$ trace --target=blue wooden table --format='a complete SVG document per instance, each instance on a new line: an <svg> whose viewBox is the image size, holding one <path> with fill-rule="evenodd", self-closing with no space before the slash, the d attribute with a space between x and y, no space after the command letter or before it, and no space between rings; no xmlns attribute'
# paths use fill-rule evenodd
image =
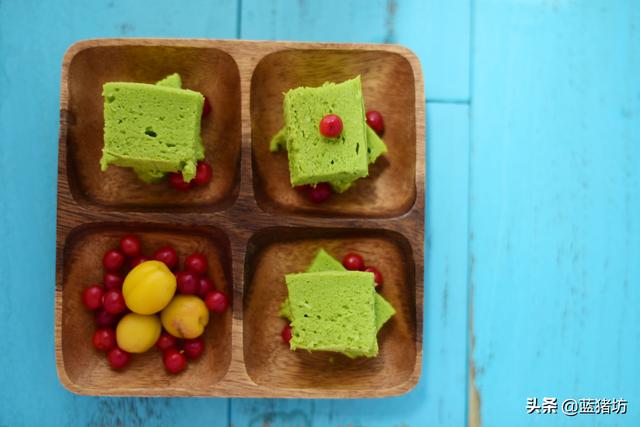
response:
<svg viewBox="0 0 640 427"><path fill-rule="evenodd" d="M43 425L374 426L413 426L640 425L640 3L636 0L370 0L358 2L300 0L154 1L101 0L89 2L0 0L0 281L3 295L0 299L0 426ZM406 396L379 400L157 399L78 397L64 390L56 378L53 341L54 250L59 84L61 59L66 47L81 38L139 36L228 38L401 43L413 49L423 62L427 99L427 212L424 365L421 383ZM627 414L595 415L527 414L527 398L556 397L560 406L565 399L626 399Z"/></svg>

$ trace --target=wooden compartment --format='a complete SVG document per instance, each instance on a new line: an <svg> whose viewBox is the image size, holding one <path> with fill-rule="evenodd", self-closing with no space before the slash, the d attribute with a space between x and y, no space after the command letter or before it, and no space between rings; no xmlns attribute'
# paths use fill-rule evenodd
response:
<svg viewBox="0 0 640 427"><path fill-rule="evenodd" d="M218 289L228 294L231 290L231 262L230 243L227 237L221 230L211 227L188 228L145 224L95 223L76 228L69 235L64 247L64 275L60 298L60 310L56 314L60 319L61 354L64 373L62 381L70 390L100 394L107 389L110 394L134 394L142 388L151 393L163 394L167 387L189 394L202 394L225 376L230 365L232 344L231 311L221 314L212 313L204 337L206 348L201 358L189 364L189 368L181 375L176 376L165 373L160 352L154 349L139 355L133 355L132 360L126 371L118 372L111 370L104 354L94 349L90 343L95 329L94 314L84 308L81 298L82 291L89 285L102 282L102 256L107 250L117 247L120 238L127 233L132 233L141 238L144 254L151 256L154 250L168 244L174 247L183 260L186 255L195 252L203 253L207 257L209 264L208 276L214 281Z"/></svg>
<svg viewBox="0 0 640 427"><path fill-rule="evenodd" d="M114 46L98 44L79 49L72 48L65 59L67 79L66 118L67 126L67 168L71 192L79 204L101 210L125 209L130 210L192 210L221 210L231 205L237 196L239 188L241 139L240 78L238 67L232 56L216 47L176 47L160 45L145 46L137 45ZM174 72L180 73L184 88L198 91L207 96L213 112L202 121L202 137L207 160L212 165L213 179L208 186L187 192L180 192L170 189L166 182L150 185L140 181L130 169L111 166L103 174L99 170L99 161L102 154L103 138L103 111L102 84L111 81L124 81L153 83Z"/></svg>
<svg viewBox="0 0 640 427"><path fill-rule="evenodd" d="M251 80L251 112L253 171L254 190L258 204L262 209L276 213L286 212L310 215L364 217L388 217L400 215L409 210L415 201L416 189L415 181L416 163L416 113L415 76L410 62L406 57L396 52L369 50L290 49L277 51L266 56L258 63ZM389 152L369 167L369 177L359 180L347 191L341 194L334 194L329 203L313 204L290 186L287 153L283 152L274 154L269 151L269 141L283 125L283 92L299 86L317 87L327 81L341 82L361 74L366 109L378 110L383 114L386 128L383 137Z"/></svg>
<svg viewBox="0 0 640 427"><path fill-rule="evenodd" d="M321 389L329 393L336 390L365 391L375 387L379 393L395 387L410 388L418 377L412 377L416 363L416 297L414 264L410 246L406 238L397 233L383 230L353 229L280 228L265 228L251 238L245 261L245 285L243 306L244 356L248 374L258 385L275 388L306 389ZM293 352L280 340L280 334L287 321L279 316L280 305L287 296L284 274L304 271L322 247L339 260L348 252L357 252L363 256L367 264L375 266L383 273L384 284L379 291L396 309L396 314L381 330L378 337L380 352L376 358L351 359L339 354L318 352L312 353L302 350Z"/></svg>
<svg viewBox="0 0 640 427"><path fill-rule="evenodd" d="M417 383L421 370L423 314L425 149L423 84L419 61L407 48L389 45L148 39L103 39L75 43L66 54L62 71L58 185L55 346L57 371L63 385L75 393L96 395L332 398L377 397L403 394ZM118 374L108 369L103 355L97 354L90 345L91 315L81 306L80 289L101 277L99 255L127 231L139 234L147 246L172 242L183 254L197 248L206 251L232 296L232 308L222 321L213 316L210 325L224 324L218 331L208 326L208 355L174 378L163 373L158 353L137 356L128 369ZM323 206L310 206L288 188L286 156L267 152L270 135L281 125L282 93L287 85L314 84L351 77L353 72L363 74L366 105L384 112L389 156L371 168L371 176ZM155 81L175 71L182 73L185 87L202 91L212 102L211 122L203 124L203 136L214 173L210 186L181 194L161 184L146 187L127 171L114 167L100 174L98 162L102 143L101 83L110 80ZM288 269L302 270L320 245L340 256L347 248L361 251L370 263L382 269L386 281L382 291L399 313L380 333L381 353L377 359L352 361L335 354L333 365L326 367L327 354L288 353L278 335L284 321L275 314L285 289L269 291ZM270 269L265 260L277 260L280 264Z"/></svg>

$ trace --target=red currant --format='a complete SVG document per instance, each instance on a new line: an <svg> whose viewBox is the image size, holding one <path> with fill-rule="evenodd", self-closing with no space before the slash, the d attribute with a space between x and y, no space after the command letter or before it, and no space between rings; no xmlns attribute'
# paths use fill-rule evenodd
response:
<svg viewBox="0 0 640 427"><path fill-rule="evenodd" d="M179 172L169 173L169 185L175 189L181 191L186 191L190 189L193 183L187 182L183 179L182 173Z"/></svg>
<svg viewBox="0 0 640 427"><path fill-rule="evenodd" d="M203 118L209 115L212 109L209 100L206 96L204 96L204 100L202 113L201 117Z"/></svg>
<svg viewBox="0 0 640 427"><path fill-rule="evenodd" d="M110 272L106 272L103 276L103 282L106 290L121 289L123 284L123 277L119 274Z"/></svg>
<svg viewBox="0 0 640 427"><path fill-rule="evenodd" d="M208 263L206 258L203 254L199 253L194 253L190 255L185 259L185 269L199 275L206 273L208 267Z"/></svg>
<svg viewBox="0 0 640 427"><path fill-rule="evenodd" d="M177 338L176 338L164 330L155 344L158 349L164 352L170 348L174 348L177 346L178 342Z"/></svg>
<svg viewBox="0 0 640 427"><path fill-rule="evenodd" d="M365 266L363 257L356 253L350 252L352 253L347 253L344 257L342 261L343 266L348 270L358 271L364 269Z"/></svg>
<svg viewBox="0 0 640 427"><path fill-rule="evenodd" d="M119 318L118 314L113 314L108 312L104 309L100 309L100 310L96 312L95 320L98 327L110 327L115 326Z"/></svg>
<svg viewBox="0 0 640 427"><path fill-rule="evenodd" d="M124 368L129 362L131 358L131 354L123 350L116 346L108 352L107 357L109 363L112 369L118 370Z"/></svg>
<svg viewBox="0 0 640 427"><path fill-rule="evenodd" d="M176 374L180 373L186 366L187 361L184 355L174 348L170 348L164 352L163 356L163 360L165 368L169 373Z"/></svg>
<svg viewBox="0 0 640 427"><path fill-rule="evenodd" d="M342 121L340 117L334 114L331 114L324 116L320 122L319 129L321 134L326 137L331 138L338 137L341 133L343 129L343 125Z"/></svg>
<svg viewBox="0 0 640 427"><path fill-rule="evenodd" d="M290 341L292 337L292 328L290 324L287 324L283 329L281 333L282 338L284 343L289 344Z"/></svg>
<svg viewBox="0 0 640 427"><path fill-rule="evenodd" d="M208 293L213 291L215 290L215 286L214 282L210 279L206 277L201 277L199 280L199 288L198 295L202 298L204 299Z"/></svg>
<svg viewBox="0 0 640 427"><path fill-rule="evenodd" d="M378 287L382 285L383 283L383 277L381 273L378 269L374 267L369 266L362 270L366 272L370 272L374 273L374 278L375 286Z"/></svg>
<svg viewBox="0 0 640 427"><path fill-rule="evenodd" d="M220 313L224 312L227 308L229 304L228 298L224 293L217 291L213 291L208 293L205 297L205 303L208 309L213 312Z"/></svg>
<svg viewBox="0 0 640 427"><path fill-rule="evenodd" d="M203 352L205 348L204 341L198 337L199 338L189 339L185 340L183 348L185 355L190 359L197 359Z"/></svg>
<svg viewBox="0 0 640 427"><path fill-rule="evenodd" d="M102 301L104 294L104 290L100 285L94 284L85 289L82 294L82 300L85 307L89 310L96 310L102 306Z"/></svg>
<svg viewBox="0 0 640 427"><path fill-rule="evenodd" d="M208 184L212 177L212 168L207 162L203 161L199 161L197 164L196 175L194 181L196 185L204 185Z"/></svg>
<svg viewBox="0 0 640 427"><path fill-rule="evenodd" d="M106 252L103 258L103 265L106 271L118 271L123 267L125 259L124 255L118 250L113 249Z"/></svg>
<svg viewBox="0 0 640 427"><path fill-rule="evenodd" d="M163 262L170 269L175 268L178 264L178 256L176 252L173 248L169 246L165 246L157 250L154 254L154 259Z"/></svg>
<svg viewBox="0 0 640 427"><path fill-rule="evenodd" d="M136 236L132 235L126 235L121 238L120 243L120 249L126 256L133 257L139 256L141 251L141 245L140 241Z"/></svg>
<svg viewBox="0 0 640 427"><path fill-rule="evenodd" d="M140 255L142 256L138 256L132 259L130 263L130 268L132 269L144 262L151 260L150 258Z"/></svg>
<svg viewBox="0 0 640 427"><path fill-rule="evenodd" d="M95 331L93 338L93 345L97 350L104 351L108 351L116 346L116 336L115 331L111 328L100 328Z"/></svg>
<svg viewBox="0 0 640 427"><path fill-rule="evenodd" d="M379 112L374 110L370 110L366 112L366 122L377 134L381 136L384 132L384 122L382 114Z"/></svg>
<svg viewBox="0 0 640 427"><path fill-rule="evenodd" d="M326 201L331 197L332 193L332 189L329 183L320 183L313 187L309 190L308 195L309 200L313 203L318 204L322 203Z"/></svg>
<svg viewBox="0 0 640 427"><path fill-rule="evenodd" d="M120 314L126 310L126 306L125 301L122 294L120 290L111 290L106 292L103 299L103 303L104 309L108 312L112 314Z"/></svg>
<svg viewBox="0 0 640 427"><path fill-rule="evenodd" d="M185 294L196 294L199 290L200 286L199 279L197 275L189 271L181 271L176 274L176 279L178 292Z"/></svg>

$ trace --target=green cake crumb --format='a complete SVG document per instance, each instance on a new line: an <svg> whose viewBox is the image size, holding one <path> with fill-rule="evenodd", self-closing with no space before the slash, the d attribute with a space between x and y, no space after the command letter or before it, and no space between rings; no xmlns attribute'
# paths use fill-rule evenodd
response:
<svg viewBox="0 0 640 427"><path fill-rule="evenodd" d="M204 98L200 93L180 88L182 83L179 74L175 73L162 80L155 85L141 83L119 82L105 83L103 87L104 107L104 147L100 164L103 171L110 165L133 168L139 178L146 182L155 182L161 179L166 173L180 171L186 181L190 181L195 175L197 161L204 158L204 150L200 135L200 122Z"/></svg>
<svg viewBox="0 0 640 427"><path fill-rule="evenodd" d="M366 130L360 75L355 78L341 83L328 83L316 88L301 87L289 90L284 97L284 114L291 186L336 181L352 181L368 175L368 167ZM336 114L342 119L343 131L338 138L327 138L319 133L319 122L326 114Z"/></svg>
<svg viewBox="0 0 640 427"><path fill-rule="evenodd" d="M291 350L299 348L316 351L324 351L369 353L377 349L374 301L374 288L373 273L352 271L344 272L289 273L285 279L289 294L289 302L292 318L291 324L293 333L290 343Z"/></svg>

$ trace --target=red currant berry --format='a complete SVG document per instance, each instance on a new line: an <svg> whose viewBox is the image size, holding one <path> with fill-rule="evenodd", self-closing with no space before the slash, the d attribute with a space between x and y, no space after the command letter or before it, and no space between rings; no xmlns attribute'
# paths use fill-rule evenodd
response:
<svg viewBox="0 0 640 427"><path fill-rule="evenodd" d="M198 295L202 298L204 299L208 293L213 291L215 290L215 286L214 282L210 279L206 277L201 277L199 280L199 288Z"/></svg>
<svg viewBox="0 0 640 427"><path fill-rule="evenodd" d="M169 373L176 374L180 373L186 366L187 361L184 355L174 348L170 348L164 352L163 357L163 361L165 368Z"/></svg>
<svg viewBox="0 0 640 427"><path fill-rule="evenodd" d="M163 331L155 344L158 349L164 352L170 348L174 348L177 346L178 342L177 338L165 331Z"/></svg>
<svg viewBox="0 0 640 427"><path fill-rule="evenodd" d="M190 255L185 259L185 269L199 275L206 273L208 267L208 263L206 258L203 254L199 253L194 253Z"/></svg>
<svg viewBox="0 0 640 427"><path fill-rule="evenodd" d="M338 137L341 133L343 129L343 125L342 121L340 117L334 114L331 114L324 116L320 122L319 129L321 134L326 137L331 138Z"/></svg>
<svg viewBox="0 0 640 427"><path fill-rule="evenodd" d="M118 347L115 347L108 352L107 357L109 363L112 369L117 370L124 368L129 362L131 358L131 354L123 350Z"/></svg>
<svg viewBox="0 0 640 427"><path fill-rule="evenodd" d="M134 258L133 258L130 263L130 268L132 269L144 262L151 260L151 259L145 256L138 256Z"/></svg>
<svg viewBox="0 0 640 427"><path fill-rule="evenodd" d="M103 276L103 280L104 286L106 290L121 289L123 284L123 277L119 274L110 272L106 272Z"/></svg>
<svg viewBox="0 0 640 427"><path fill-rule="evenodd" d="M163 262L170 269L175 268L178 264L178 256L176 252L173 248L169 246L165 246L157 250L154 254L154 259Z"/></svg>
<svg viewBox="0 0 640 427"><path fill-rule="evenodd" d="M103 265L106 271L119 271L123 267L125 259L124 255L119 251L114 249L106 252L103 258Z"/></svg>
<svg viewBox="0 0 640 427"><path fill-rule="evenodd" d="M284 343L289 344L290 341L292 337L292 328L290 324L284 327L281 333L282 338Z"/></svg>
<svg viewBox="0 0 640 427"><path fill-rule="evenodd" d="M364 269L365 266L363 257L356 253L347 253L344 257L342 261L343 266L348 270L357 271Z"/></svg>
<svg viewBox="0 0 640 427"><path fill-rule="evenodd" d="M169 185L175 189L181 191L186 191L190 189L192 185L191 182L186 182L183 178L182 173L178 172L173 173L169 174Z"/></svg>
<svg viewBox="0 0 640 427"><path fill-rule="evenodd" d="M111 290L106 292L103 299L103 303L104 309L108 312L112 314L120 314L126 310L126 305L122 293L118 290Z"/></svg>
<svg viewBox="0 0 640 427"><path fill-rule="evenodd" d="M120 249L126 256L133 257L139 256L141 251L141 245L140 241L137 236L131 235L126 235L121 238L120 243Z"/></svg>
<svg viewBox="0 0 640 427"><path fill-rule="evenodd" d="M181 271L176 273L177 291L183 294L196 294L199 290L200 286L199 279L197 275L189 271Z"/></svg>
<svg viewBox="0 0 640 427"><path fill-rule="evenodd" d="M194 181L196 185L204 185L208 184L212 177L212 168L207 162L203 161L199 161L197 164L196 175Z"/></svg>
<svg viewBox="0 0 640 427"><path fill-rule="evenodd" d="M218 313L222 313L228 308L229 302L227 297L224 293L217 291L212 291L207 294L204 301L206 305L209 310Z"/></svg>
<svg viewBox="0 0 640 427"><path fill-rule="evenodd" d="M195 338L193 339L189 339L185 340L183 347L184 353L189 359L197 359L203 352L205 348L204 341L200 338Z"/></svg>
<svg viewBox="0 0 640 427"><path fill-rule="evenodd" d="M102 301L104 294L104 289L100 285L94 284L85 289L82 294L82 300L85 307L89 310L96 310L102 306Z"/></svg>
<svg viewBox="0 0 640 427"><path fill-rule="evenodd" d="M110 327L115 326L119 318L118 314L113 314L108 312L104 309L100 309L96 314L95 318L97 326L102 328L105 327Z"/></svg>
<svg viewBox="0 0 640 427"><path fill-rule="evenodd" d="M208 97L205 96L204 99L203 108L201 117L203 118L209 115L212 109Z"/></svg>
<svg viewBox="0 0 640 427"><path fill-rule="evenodd" d="M309 200L313 203L318 204L322 203L326 201L331 197L332 193L332 189L329 183L320 183L313 187L309 190L308 195Z"/></svg>
<svg viewBox="0 0 640 427"><path fill-rule="evenodd" d="M93 346L98 350L107 352L116 346L116 336L115 331L111 328L100 328L95 331L93 338Z"/></svg>
<svg viewBox="0 0 640 427"><path fill-rule="evenodd" d="M370 272L374 273L374 278L375 286L378 287L382 285L383 283L383 277L381 273L377 268L369 266L369 267L364 268L363 272L364 271L366 272Z"/></svg>
<svg viewBox="0 0 640 427"><path fill-rule="evenodd" d="M366 122L377 134L381 136L384 132L384 122L382 114L379 112L374 110L370 110L366 112Z"/></svg>

